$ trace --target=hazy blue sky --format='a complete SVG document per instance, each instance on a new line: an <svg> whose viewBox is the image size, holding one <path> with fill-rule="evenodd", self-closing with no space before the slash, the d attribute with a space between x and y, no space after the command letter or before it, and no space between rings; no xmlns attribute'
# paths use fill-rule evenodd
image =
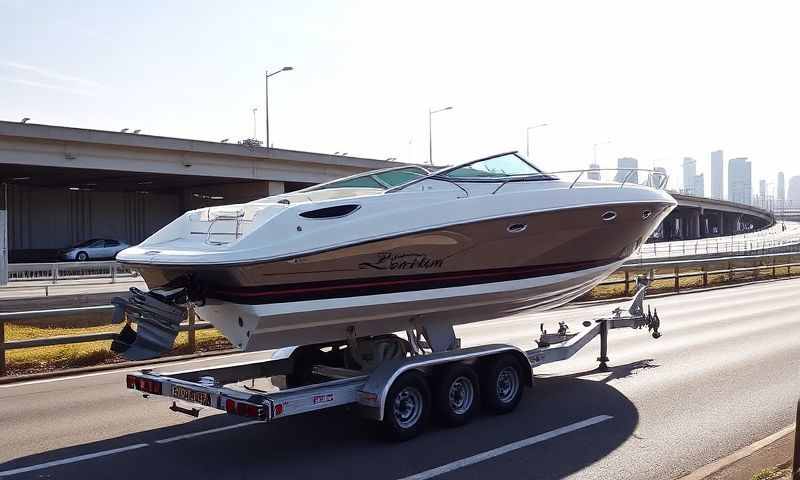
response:
<svg viewBox="0 0 800 480"><path fill-rule="evenodd" d="M427 160L427 108L453 105L455 109L434 116L435 163L450 163L497 152L525 148L525 127L543 122L552 124L534 132L534 160L548 170L587 167L592 158L592 144L611 138L613 143L598 148L601 166L612 167L618 156L635 156L643 167L665 165L678 183L682 156L696 157L701 171L707 171L709 151L723 148L726 158L749 155L754 165L754 194L760 177L773 178L780 167L789 175L800 174L800 146L797 137L800 94L798 9L793 2L674 1L666 2L632 1L467 2L421 1L240 1L84 1L0 0L0 118L12 121L28 116L38 123L116 130L126 127L150 134L216 140L252 135L252 107L258 106L258 137L263 139L263 71L289 65L297 69L271 78L271 135L274 146L421 162Z"/></svg>

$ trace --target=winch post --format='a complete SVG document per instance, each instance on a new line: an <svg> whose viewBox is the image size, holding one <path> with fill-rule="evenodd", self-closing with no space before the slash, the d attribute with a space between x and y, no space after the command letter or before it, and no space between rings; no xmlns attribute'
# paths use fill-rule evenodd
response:
<svg viewBox="0 0 800 480"><path fill-rule="evenodd" d="M608 334L609 328L607 319L602 319L604 320L600 320L600 355L597 359L600 363L596 371L605 372L609 370L607 363L609 359L607 355L608 339Z"/></svg>

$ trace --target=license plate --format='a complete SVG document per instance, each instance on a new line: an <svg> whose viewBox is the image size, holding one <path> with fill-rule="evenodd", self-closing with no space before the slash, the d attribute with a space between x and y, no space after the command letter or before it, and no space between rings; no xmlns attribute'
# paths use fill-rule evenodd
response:
<svg viewBox="0 0 800 480"><path fill-rule="evenodd" d="M172 389L172 397L180 399L192 403L194 403L211 407L211 397L209 393L190 389L185 387L174 385Z"/></svg>

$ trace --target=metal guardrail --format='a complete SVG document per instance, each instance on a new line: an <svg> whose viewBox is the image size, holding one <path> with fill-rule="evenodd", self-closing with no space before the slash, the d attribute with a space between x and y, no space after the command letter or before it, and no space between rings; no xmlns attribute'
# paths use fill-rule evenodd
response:
<svg viewBox="0 0 800 480"><path fill-rule="evenodd" d="M54 284L61 280L68 280L94 278L108 278L113 284L119 277L133 277L139 275L135 271L113 260L100 262L66 262L44 263L20 263L8 265L8 274L9 282L30 281L49 281Z"/></svg>
<svg viewBox="0 0 800 480"><path fill-rule="evenodd" d="M9 341L5 341L5 322L12 322L16 320L50 319L56 322L82 314L100 312L112 312L114 308L113 304L88 307L66 308L44 310L0 313L0 376L6 375L6 350L62 345L89 342L114 340L118 337L118 333L112 332L106 332L72 335L68 335ZM214 328L209 322L197 321L197 316L195 312L191 312L186 323L182 323L179 327L179 332L188 332L188 346L191 353L197 352L196 336L195 331L200 330Z"/></svg>
<svg viewBox="0 0 800 480"><path fill-rule="evenodd" d="M792 262L793 257L800 260L800 252L786 252L762 255L731 256L722 258L690 259L684 260L658 260L646 262L635 261L622 266L618 272L624 273L624 280L606 280L598 285L624 285L624 295L629 296L635 280L631 274L667 269L671 269L671 274L654 275L654 280L674 280L673 291L679 292L681 278L703 277L702 285L707 288L709 275L727 275L730 282L737 273L771 270L771 277L777 278L777 268L787 268L787 274L791 275L793 267L800 267L800 262ZM46 318L57 321L69 317L86 313L107 312L111 313L114 307L110 305L18 312L0 313L0 376L5 375L6 369L5 351L14 349L50 346L106 340L115 340L117 333L110 332L9 341L4 340L4 323L21 320L42 319ZM196 350L195 330L214 328L209 322L197 322L196 312L188 315L188 322L181 325L179 330L189 332L189 348L193 354ZM721 263L725 264L725 268L711 270L706 266ZM740 266L757 261L758 265Z"/></svg>

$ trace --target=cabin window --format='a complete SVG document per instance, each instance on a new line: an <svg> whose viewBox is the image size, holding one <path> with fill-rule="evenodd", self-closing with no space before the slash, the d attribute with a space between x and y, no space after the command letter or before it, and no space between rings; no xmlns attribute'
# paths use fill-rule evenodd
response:
<svg viewBox="0 0 800 480"><path fill-rule="evenodd" d="M302 217L312 219L326 219L343 217L352 213L357 210L361 206L353 204L348 205L340 205L302 212L303 213L298 214Z"/></svg>

